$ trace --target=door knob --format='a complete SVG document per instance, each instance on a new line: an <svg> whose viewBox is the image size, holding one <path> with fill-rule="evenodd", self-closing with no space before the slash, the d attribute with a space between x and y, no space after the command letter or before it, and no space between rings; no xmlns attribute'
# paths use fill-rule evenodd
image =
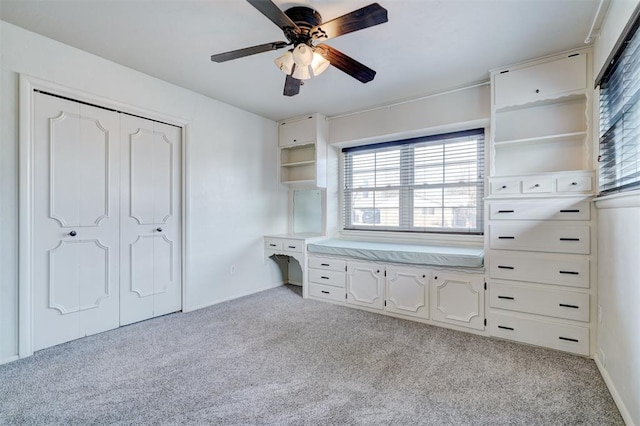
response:
<svg viewBox="0 0 640 426"><path fill-rule="evenodd" d="M68 235L72 237L75 237L77 234L77 232L75 231L70 231Z"/></svg>
<svg viewBox="0 0 640 426"><path fill-rule="evenodd" d="M163 231L161 227L159 227L155 230L158 232L162 232Z"/></svg>

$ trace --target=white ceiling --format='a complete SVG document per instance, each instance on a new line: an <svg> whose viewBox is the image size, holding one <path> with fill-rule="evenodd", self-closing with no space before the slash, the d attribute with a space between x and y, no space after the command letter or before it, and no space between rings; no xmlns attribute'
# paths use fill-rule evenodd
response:
<svg viewBox="0 0 640 426"><path fill-rule="evenodd" d="M291 98L282 95L284 76L272 62L283 50L264 53L220 64L211 62L210 55L236 49L285 39L276 26L247 2L240 0L44 0L0 0L0 19L159 78L266 117L277 120L310 112L319 112L331 116L417 97L486 80L490 69L573 48L583 46L600 0L377 0L388 12L390 22L327 41L327 43L377 71L375 79L365 85L333 67L303 86L299 95ZM320 12L324 22L369 4L374 0L302 0L294 2L273 0L282 9L297 5L308 5Z"/></svg>

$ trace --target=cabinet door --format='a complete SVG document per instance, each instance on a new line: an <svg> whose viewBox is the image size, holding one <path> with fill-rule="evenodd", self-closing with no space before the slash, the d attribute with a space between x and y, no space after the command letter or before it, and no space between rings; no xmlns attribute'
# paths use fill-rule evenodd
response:
<svg viewBox="0 0 640 426"><path fill-rule="evenodd" d="M280 123L279 130L279 146L283 146L303 144L313 142L316 140L316 120L314 116L309 116L301 119L297 119L294 121L285 121Z"/></svg>
<svg viewBox="0 0 640 426"><path fill-rule="evenodd" d="M495 106L499 107L522 104L533 101L558 97L565 93L586 89L586 54L573 55L553 61L519 69L500 73L495 76L494 84Z"/></svg>
<svg viewBox="0 0 640 426"><path fill-rule="evenodd" d="M428 287L430 275L428 271L419 268L401 267L387 267L386 272L386 311L422 318L428 318Z"/></svg>
<svg viewBox="0 0 640 426"><path fill-rule="evenodd" d="M347 302L352 304L370 307L370 308L383 309L384 305L384 292L383 288L384 280L384 267L373 263L357 262L347 262Z"/></svg>
<svg viewBox="0 0 640 426"><path fill-rule="evenodd" d="M443 273L434 271L431 289L431 314L434 321L443 322L480 330L484 330L484 281L482 276L478 276L463 274Z"/></svg>

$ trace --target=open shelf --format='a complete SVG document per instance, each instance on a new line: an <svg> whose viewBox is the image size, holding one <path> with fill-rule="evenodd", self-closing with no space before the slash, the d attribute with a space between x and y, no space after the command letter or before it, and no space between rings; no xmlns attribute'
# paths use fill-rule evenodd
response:
<svg viewBox="0 0 640 426"><path fill-rule="evenodd" d="M311 160L307 161L300 161L296 162L286 163L281 164L281 167L299 167L307 165L311 165L315 163L315 161L314 160Z"/></svg>
<svg viewBox="0 0 640 426"><path fill-rule="evenodd" d="M494 111L498 113L515 111L538 107L548 106L560 103L582 101L583 103L586 99L585 91L578 91L569 93L553 98L532 101L519 104L497 107Z"/></svg>
<svg viewBox="0 0 640 426"><path fill-rule="evenodd" d="M496 140L494 144L496 147L508 145L533 144L536 143L561 142L565 142L585 137L588 133L585 131L581 131L579 132L575 132L542 136L507 140L501 141Z"/></svg>

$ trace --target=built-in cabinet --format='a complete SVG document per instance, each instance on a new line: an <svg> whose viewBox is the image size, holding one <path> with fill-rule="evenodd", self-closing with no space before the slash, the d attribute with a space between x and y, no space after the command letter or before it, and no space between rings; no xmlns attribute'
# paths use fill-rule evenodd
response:
<svg viewBox="0 0 640 426"><path fill-rule="evenodd" d="M489 300L488 329L493 336L585 355L591 355L595 329L593 310L596 295L592 283L595 269L595 223L590 201L595 187L594 168L591 145L591 97L587 83L590 79L590 49L581 50L492 71L492 120L489 189L485 204L485 263L488 273Z"/></svg>
<svg viewBox="0 0 640 426"><path fill-rule="evenodd" d="M478 330L484 330L485 313L484 280L482 273L469 273L430 269L425 267L362 261L353 259L316 256L312 255L308 257L308 278L309 296L316 299L327 300L355 307L362 307L382 313L436 324L441 323Z"/></svg>
<svg viewBox="0 0 640 426"><path fill-rule="evenodd" d="M326 187L327 178L326 173L326 117L316 113L285 120L279 123L279 182L283 184L308 186L313 187Z"/></svg>

